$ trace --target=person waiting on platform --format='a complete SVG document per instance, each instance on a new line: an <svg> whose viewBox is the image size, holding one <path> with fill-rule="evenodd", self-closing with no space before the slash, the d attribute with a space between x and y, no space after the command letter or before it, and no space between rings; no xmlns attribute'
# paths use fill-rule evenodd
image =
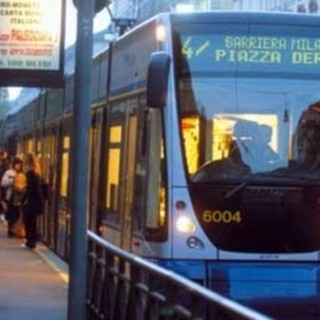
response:
<svg viewBox="0 0 320 320"><path fill-rule="evenodd" d="M37 237L37 217L44 213L44 198L42 188L42 183L41 170L39 162L37 158L32 154L28 153L25 158L25 166L27 182L25 202L25 209L24 216L26 231L26 243L22 245L27 248L32 249L36 247Z"/></svg>
<svg viewBox="0 0 320 320"><path fill-rule="evenodd" d="M5 172L9 169L10 165L8 155L6 151L4 150L0 150L0 183ZM5 201L5 197L6 191L4 187L0 187L0 198L1 202L0 211L0 221L4 222L6 219L7 205Z"/></svg>
<svg viewBox="0 0 320 320"><path fill-rule="evenodd" d="M8 237L13 237L18 235L13 231L15 224L19 218L20 215L23 215L23 200L26 188L26 179L25 175L23 171L23 162L21 158L17 157L13 160L11 168L5 171L1 180L1 185L5 191L5 196L4 200L7 206L6 215L8 230Z"/></svg>

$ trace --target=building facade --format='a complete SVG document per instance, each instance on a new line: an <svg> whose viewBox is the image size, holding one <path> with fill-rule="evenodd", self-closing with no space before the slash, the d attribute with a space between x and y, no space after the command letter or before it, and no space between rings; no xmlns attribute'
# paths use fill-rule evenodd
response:
<svg viewBox="0 0 320 320"><path fill-rule="evenodd" d="M195 11L220 10L233 10L234 6L234 0L164 0L160 1L148 0L118 0L114 1L113 8L113 14L116 19L135 19L137 23L143 21L156 14L160 12Z"/></svg>
<svg viewBox="0 0 320 320"><path fill-rule="evenodd" d="M234 10L265 11L280 11L289 12L314 13L318 13L319 9L319 5L320 1L318 0L234 0Z"/></svg>
<svg viewBox="0 0 320 320"><path fill-rule="evenodd" d="M164 0L160 1L148 0L118 0L113 2L113 15L116 20L131 20L136 24L141 22L160 12L172 12L195 11L220 10L260 11L271 11L294 12L309 13L318 14L319 9L320 0Z"/></svg>

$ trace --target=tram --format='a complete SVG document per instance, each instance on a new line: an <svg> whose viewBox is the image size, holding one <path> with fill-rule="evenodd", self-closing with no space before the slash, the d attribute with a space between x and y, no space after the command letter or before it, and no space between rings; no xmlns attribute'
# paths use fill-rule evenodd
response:
<svg viewBox="0 0 320 320"><path fill-rule="evenodd" d="M88 215L88 228L115 244L136 254L146 257L210 287L217 288L227 278L231 279L235 275L234 262L244 266L248 277L254 277L249 267L271 263L285 270L319 261L320 233L320 20L318 16L278 13L204 12L188 14L163 13L136 27L94 57L93 66L92 105L90 139L90 189ZM3 138L8 147L16 144L18 153L33 151L41 157L46 180L51 184L51 198L41 224L44 241L61 257L68 260L69 248L70 220L75 213L70 212L70 186L72 179L70 175L72 135L71 124L73 105L73 74L66 78L65 88L44 90L23 108L6 119ZM286 281L293 281L288 272L280 273L278 268L275 283L280 275ZM239 272L235 277L239 280L244 273Z"/></svg>

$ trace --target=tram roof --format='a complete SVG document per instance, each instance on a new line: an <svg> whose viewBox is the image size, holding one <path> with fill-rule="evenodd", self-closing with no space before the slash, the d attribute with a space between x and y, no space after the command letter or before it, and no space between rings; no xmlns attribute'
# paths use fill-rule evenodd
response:
<svg viewBox="0 0 320 320"><path fill-rule="evenodd" d="M218 22L216 23L226 22L233 23L231 22L246 23L269 23L290 24L298 22L302 24L309 25L320 24L320 16L306 13L304 14L292 12L276 12L248 11L205 11L203 12L181 13L165 13L159 14L159 18L162 15L168 15L173 22L177 21L186 22L200 22L207 23Z"/></svg>
<svg viewBox="0 0 320 320"><path fill-rule="evenodd" d="M14 100L8 102L10 109L7 115L13 114L17 112L27 104L38 97L41 93L42 90L38 88L30 88L24 87L26 88L22 88L20 95ZM65 49L64 73L66 77L74 72L75 64L75 44ZM94 36L93 57L102 50L108 47L109 41L105 40L105 36L108 30L107 29L102 31L95 34Z"/></svg>

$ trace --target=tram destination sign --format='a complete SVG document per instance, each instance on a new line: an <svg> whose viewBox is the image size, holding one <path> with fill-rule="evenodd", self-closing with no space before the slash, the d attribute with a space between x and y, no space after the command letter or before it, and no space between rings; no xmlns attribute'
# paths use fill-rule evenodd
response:
<svg viewBox="0 0 320 320"><path fill-rule="evenodd" d="M63 87L64 43L65 0L0 0L0 86L50 87Z"/></svg>
<svg viewBox="0 0 320 320"><path fill-rule="evenodd" d="M217 34L215 35L198 35L186 36L182 38L182 54L188 63L188 68L192 71L250 72L254 72L277 73L281 72L290 73L297 73L320 74L320 37L293 36L261 35L251 35Z"/></svg>

